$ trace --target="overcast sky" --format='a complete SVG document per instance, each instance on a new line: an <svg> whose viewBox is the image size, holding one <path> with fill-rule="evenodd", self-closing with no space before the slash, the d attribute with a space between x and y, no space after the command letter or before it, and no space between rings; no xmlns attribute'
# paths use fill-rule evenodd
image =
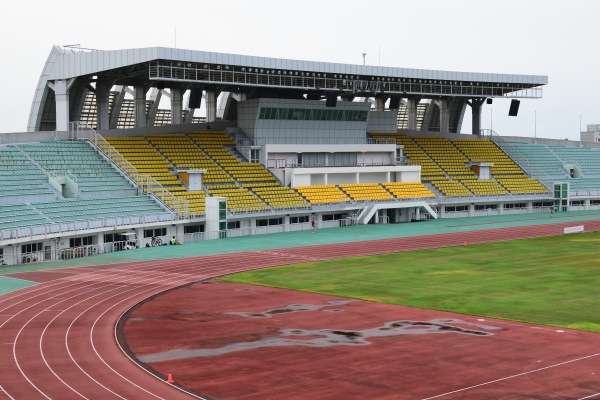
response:
<svg viewBox="0 0 600 400"><path fill-rule="evenodd" d="M363 51L368 65L474 72L545 75L550 79L541 99L522 99L518 117L508 117L509 99L495 99L492 105L483 105L482 128L492 128L502 136L531 136L579 140L579 127L600 122L600 2L593 0L558 1L554 0L454 0L403 1L307 0L293 2L277 0L193 1L124 1L106 0L96 5L80 1L54 0L43 2L14 2L0 14L2 58L0 69L2 84L0 95L0 132L18 132L26 130L30 108L37 82L52 45L78 44L87 48L106 50L159 46L279 58L361 64ZM470 113L465 116L462 133L470 133Z"/></svg>

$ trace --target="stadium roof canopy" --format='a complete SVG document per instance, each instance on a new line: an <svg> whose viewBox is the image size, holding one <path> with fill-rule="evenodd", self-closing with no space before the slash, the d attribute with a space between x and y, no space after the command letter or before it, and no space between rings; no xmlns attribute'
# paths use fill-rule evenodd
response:
<svg viewBox="0 0 600 400"><path fill-rule="evenodd" d="M362 97L417 96L422 99L439 99L445 97L472 99L501 97L516 98L541 98L542 86L548 83L548 76L442 71L293 60L158 47L105 51L53 46L38 84L31 111L28 127L29 132L39 130L43 119L49 117L50 110L56 110L57 127L70 117L61 115L59 102L66 101L71 114L77 115L73 107L81 103L85 92L89 90L96 91L99 84L140 87L146 91L153 87L186 90L193 88L214 92L229 92L244 93L246 98L269 97L293 98L301 94L314 100L333 92L346 97Z"/></svg>

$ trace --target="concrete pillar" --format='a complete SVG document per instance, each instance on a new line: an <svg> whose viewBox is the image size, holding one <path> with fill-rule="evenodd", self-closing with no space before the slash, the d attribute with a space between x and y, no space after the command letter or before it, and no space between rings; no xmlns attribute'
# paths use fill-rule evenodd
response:
<svg viewBox="0 0 600 400"><path fill-rule="evenodd" d="M54 82L53 88L55 93L56 109L56 131L68 131L69 117L69 107L68 84L68 80L58 80Z"/></svg>
<svg viewBox="0 0 600 400"><path fill-rule="evenodd" d="M146 88L143 86L136 86L135 89L135 123L134 127L145 127L147 123L146 110Z"/></svg>
<svg viewBox="0 0 600 400"><path fill-rule="evenodd" d="M146 126L154 126L158 109L163 93L163 89L151 88L150 93L149 100L151 101L151 105L148 111L146 122Z"/></svg>
<svg viewBox="0 0 600 400"><path fill-rule="evenodd" d="M109 96L112 85L105 81L101 82L98 82L96 86L97 110L97 130L105 130L109 129Z"/></svg>
<svg viewBox="0 0 600 400"><path fill-rule="evenodd" d="M182 110L183 91L178 88L171 88L171 114L172 122L171 120L172 125L182 124Z"/></svg>
<svg viewBox="0 0 600 400"><path fill-rule="evenodd" d="M375 111L384 111L385 107L385 103L386 99L381 97L376 96L375 99Z"/></svg>
<svg viewBox="0 0 600 400"><path fill-rule="evenodd" d="M440 133L445 134L445 133L449 133L449 119L450 115L449 110L449 100L445 99L442 99L438 102L440 115L439 121L440 119Z"/></svg>
<svg viewBox="0 0 600 400"><path fill-rule="evenodd" d="M472 109L472 135L479 135L481 128L481 119L482 105L485 99L472 99L470 104Z"/></svg>
<svg viewBox="0 0 600 400"><path fill-rule="evenodd" d="M408 125L408 130L416 130L417 128L417 106L419 102L419 99L415 97L409 97L407 100Z"/></svg>
<svg viewBox="0 0 600 400"><path fill-rule="evenodd" d="M109 125L110 129L117 129L118 125L118 122L124 100L125 100L125 96L127 92L126 87L122 86L118 86L115 88L118 92L117 96L114 98L112 107L109 118Z"/></svg>
<svg viewBox="0 0 600 400"><path fill-rule="evenodd" d="M212 122L216 121L217 107L217 99L218 95L216 92L212 91L206 91L206 121L208 122Z"/></svg>

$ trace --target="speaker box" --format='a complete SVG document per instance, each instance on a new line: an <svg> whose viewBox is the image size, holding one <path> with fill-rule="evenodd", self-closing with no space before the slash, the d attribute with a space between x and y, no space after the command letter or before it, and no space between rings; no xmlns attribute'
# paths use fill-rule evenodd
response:
<svg viewBox="0 0 600 400"><path fill-rule="evenodd" d="M392 109L399 109L400 105L401 97L398 95L392 95L390 99L389 108Z"/></svg>
<svg viewBox="0 0 600 400"><path fill-rule="evenodd" d="M508 116L517 116L520 103L520 101L518 100L513 99L511 102Z"/></svg>
<svg viewBox="0 0 600 400"><path fill-rule="evenodd" d="M193 109L197 109L201 107L202 91L198 88L191 88L188 103L188 108Z"/></svg>
<svg viewBox="0 0 600 400"><path fill-rule="evenodd" d="M336 107L337 103L337 94L335 93L328 93L326 99L326 107Z"/></svg>
<svg viewBox="0 0 600 400"><path fill-rule="evenodd" d="M493 103L493 99L491 98L487 98L486 102L488 103L486 104L491 104Z"/></svg>

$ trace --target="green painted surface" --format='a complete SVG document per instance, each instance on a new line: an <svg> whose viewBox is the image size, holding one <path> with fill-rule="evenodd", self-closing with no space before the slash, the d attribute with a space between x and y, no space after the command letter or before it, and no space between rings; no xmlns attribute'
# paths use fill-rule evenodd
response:
<svg viewBox="0 0 600 400"><path fill-rule="evenodd" d="M2 276L0 276L0 295L17 290L30 286L36 285L36 283L34 282Z"/></svg>
<svg viewBox="0 0 600 400"><path fill-rule="evenodd" d="M310 230L201 241L175 246L163 246L123 251L76 259L11 266L0 267L0 275L21 272L87 266L113 264L127 262L144 261L249 251L361 241L467 231L568 222L576 222L600 219L600 211L560 212L551 218L549 213L544 213L446 219L407 223L366 225L318 230L313 234Z"/></svg>

